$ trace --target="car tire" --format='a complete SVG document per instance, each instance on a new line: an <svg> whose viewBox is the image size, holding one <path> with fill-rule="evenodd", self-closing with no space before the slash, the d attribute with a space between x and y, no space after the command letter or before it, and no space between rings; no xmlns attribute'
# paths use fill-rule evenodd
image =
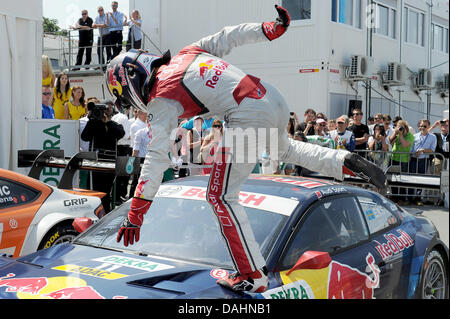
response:
<svg viewBox="0 0 450 319"><path fill-rule="evenodd" d="M59 224L52 228L43 238L38 248L38 250L44 249L61 243L70 241L78 235L78 232L76 232L72 225L68 223L63 224Z"/></svg>
<svg viewBox="0 0 450 319"><path fill-rule="evenodd" d="M420 283L417 289L417 298L422 299L447 299L449 293L448 288L448 273L446 264L443 259L441 254L436 250L432 250L427 256L425 260L426 267L422 271Z"/></svg>

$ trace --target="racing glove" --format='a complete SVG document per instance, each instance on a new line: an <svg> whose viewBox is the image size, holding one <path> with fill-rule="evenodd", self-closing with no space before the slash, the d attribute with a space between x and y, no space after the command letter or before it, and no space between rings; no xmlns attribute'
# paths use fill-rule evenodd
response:
<svg viewBox="0 0 450 319"><path fill-rule="evenodd" d="M117 242L121 242L122 236L124 239L124 244L126 248L128 244L132 245L140 240L140 228L143 222L145 212L147 212L151 205L152 201L145 200L140 198L134 197L131 203L131 208L127 217L123 221L119 229L117 237Z"/></svg>
<svg viewBox="0 0 450 319"><path fill-rule="evenodd" d="M287 10L280 6L276 5L275 6L279 16L274 21L270 22L263 22L262 27L263 32L267 38L271 41L281 36L287 29L290 23L290 16Z"/></svg>

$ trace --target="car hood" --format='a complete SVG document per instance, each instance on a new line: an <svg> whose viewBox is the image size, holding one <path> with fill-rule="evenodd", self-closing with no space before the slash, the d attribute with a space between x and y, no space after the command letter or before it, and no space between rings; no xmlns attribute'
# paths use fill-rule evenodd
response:
<svg viewBox="0 0 450 319"><path fill-rule="evenodd" d="M231 298L242 297L216 284L217 278L228 273L226 270L180 261L149 256L143 256L116 251L71 244L62 244L16 259L0 256L0 298L18 298L30 299L43 298L66 299L84 299L169 298Z"/></svg>

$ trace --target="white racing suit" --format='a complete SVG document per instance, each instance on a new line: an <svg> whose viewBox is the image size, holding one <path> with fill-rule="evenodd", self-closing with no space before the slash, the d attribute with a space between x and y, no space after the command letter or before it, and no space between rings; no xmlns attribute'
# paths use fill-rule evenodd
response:
<svg viewBox="0 0 450 319"><path fill-rule="evenodd" d="M267 141L278 146L276 150L279 160L301 166L313 171L342 180L343 176L342 170L345 155L349 152L328 149L315 145L288 139L286 128L288 122L290 109L277 89L253 76L247 74L222 59L233 48L244 44L269 41L264 34L260 23L246 23L231 27L226 27L218 33L206 37L184 48L166 65L161 66L157 74L157 79L150 94L148 110L152 134L152 140L148 148L135 196L147 200L152 200L157 192L164 172L171 165L167 155L173 143L170 137L172 132L177 126L177 119L200 115L207 117L225 118L228 130L238 129L255 131L257 142L263 133ZM225 133L223 153L219 151L210 176L207 197L219 221L223 236L236 269L242 274L249 273L266 266L243 207L237 202L241 185L248 177L255 165L254 160L242 161L237 159L242 149L247 153L256 151L255 158L259 158L264 150L271 151L246 139L241 139L233 145L229 143ZM227 156L229 161L219 161Z"/></svg>

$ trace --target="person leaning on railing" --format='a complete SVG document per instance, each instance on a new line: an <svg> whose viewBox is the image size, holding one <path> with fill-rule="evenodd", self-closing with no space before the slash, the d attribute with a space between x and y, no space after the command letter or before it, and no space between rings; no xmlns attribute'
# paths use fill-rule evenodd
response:
<svg viewBox="0 0 450 319"><path fill-rule="evenodd" d="M409 166L410 150L414 143L414 137L409 131L409 127L408 123L404 120L399 120L396 124L393 134L389 137L389 141L392 146L392 157L391 166L400 166L402 172L408 172ZM393 195L400 194L406 194L406 189L402 188L400 190L395 187L391 188ZM400 196L393 199L398 199L399 203L402 201L406 201L406 196Z"/></svg>

